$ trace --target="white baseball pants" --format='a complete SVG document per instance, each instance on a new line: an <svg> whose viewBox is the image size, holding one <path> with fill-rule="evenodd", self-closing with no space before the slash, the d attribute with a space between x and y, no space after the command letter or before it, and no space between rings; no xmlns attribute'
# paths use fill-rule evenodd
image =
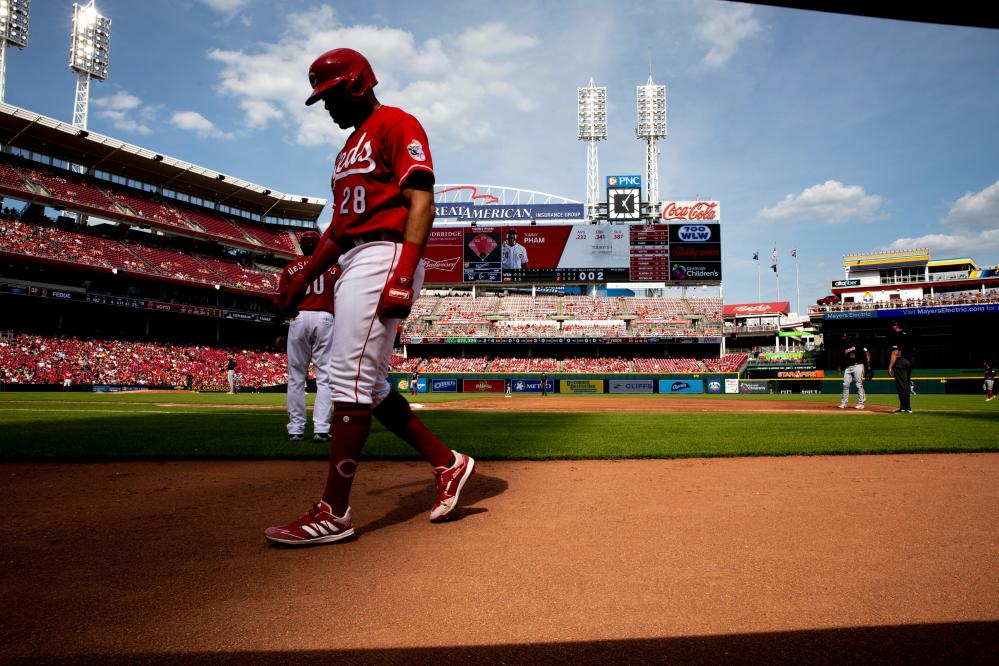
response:
<svg viewBox="0 0 999 666"><path fill-rule="evenodd" d="M322 311L301 311L297 317L290 323L287 342L288 376L287 398L288 424L287 429L289 434L304 434L307 419L306 400L307 375L310 362L315 366L317 392L313 412L313 433L329 433L332 405L331 386L331 370L334 318L332 314Z"/></svg>
<svg viewBox="0 0 999 666"><path fill-rule="evenodd" d="M332 367L333 401L377 406L388 392L387 372L397 329L401 319L382 319L376 312L381 295L399 259L402 243L379 241L357 246L340 257L341 275L335 287L335 308L337 321L334 331ZM414 301L418 296L424 280L424 264L420 260L414 278Z"/></svg>
<svg viewBox="0 0 999 666"><path fill-rule="evenodd" d="M855 381L857 385L858 405L864 405L866 401L866 395L863 382L864 374L864 364L855 364L845 368L842 395L842 404L847 404L849 400L851 382Z"/></svg>

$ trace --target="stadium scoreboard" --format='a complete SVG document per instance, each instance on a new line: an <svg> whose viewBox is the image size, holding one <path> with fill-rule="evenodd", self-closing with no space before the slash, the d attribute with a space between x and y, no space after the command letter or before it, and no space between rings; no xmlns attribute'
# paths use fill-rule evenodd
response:
<svg viewBox="0 0 999 666"><path fill-rule="evenodd" d="M671 285L713 285L721 283L721 229L718 222L687 221L648 224L589 224L447 227L432 230L425 253L426 284L577 284L637 282L664 283Z"/></svg>

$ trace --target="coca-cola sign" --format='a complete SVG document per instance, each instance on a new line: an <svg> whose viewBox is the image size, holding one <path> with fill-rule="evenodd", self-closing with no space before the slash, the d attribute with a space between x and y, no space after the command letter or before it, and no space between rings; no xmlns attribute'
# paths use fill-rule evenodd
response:
<svg viewBox="0 0 999 666"><path fill-rule="evenodd" d="M662 216L663 221L709 221L716 222L720 221L720 204L716 201L671 201L663 203Z"/></svg>

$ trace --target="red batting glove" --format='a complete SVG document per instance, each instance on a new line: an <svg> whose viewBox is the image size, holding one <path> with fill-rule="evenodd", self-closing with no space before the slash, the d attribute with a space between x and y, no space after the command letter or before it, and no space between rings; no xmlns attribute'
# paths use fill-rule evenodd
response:
<svg viewBox="0 0 999 666"><path fill-rule="evenodd" d="M377 309L378 315L386 319L401 319L408 316L413 305L414 297L414 275L418 264L421 258L422 249L420 245L410 242L404 242L400 259L381 296Z"/></svg>
<svg viewBox="0 0 999 666"><path fill-rule="evenodd" d="M331 236L332 224L323 235L315 251L307 264L290 278L287 283L279 287L279 292L273 299L274 308L280 316L291 317L297 314L296 306L300 302L312 280L328 268L333 267L338 271L337 261L342 253Z"/></svg>
<svg viewBox="0 0 999 666"><path fill-rule="evenodd" d="M305 293L309 283L304 271L300 271L294 275L283 285L279 288L279 292L273 299L274 308L279 315L285 317L292 317L297 315L296 307Z"/></svg>

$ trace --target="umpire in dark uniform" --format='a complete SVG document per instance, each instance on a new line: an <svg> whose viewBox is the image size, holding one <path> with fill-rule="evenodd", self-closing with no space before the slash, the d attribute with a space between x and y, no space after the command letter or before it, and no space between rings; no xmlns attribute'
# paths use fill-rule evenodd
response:
<svg viewBox="0 0 999 666"><path fill-rule="evenodd" d="M911 404L911 392L910 385L912 369L912 346L910 338L897 321L892 323L891 348L891 354L888 367L888 374L894 378L900 405L896 413L912 413Z"/></svg>

